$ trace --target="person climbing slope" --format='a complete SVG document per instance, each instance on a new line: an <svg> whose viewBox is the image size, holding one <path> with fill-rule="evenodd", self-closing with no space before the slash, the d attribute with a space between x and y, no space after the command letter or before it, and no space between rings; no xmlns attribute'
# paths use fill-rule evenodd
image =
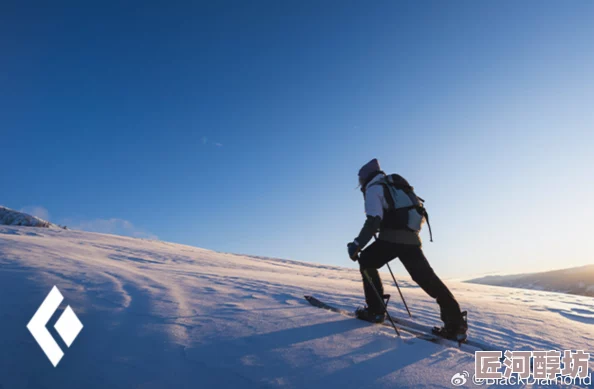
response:
<svg viewBox="0 0 594 389"><path fill-rule="evenodd" d="M445 326L433 329L435 333L449 339L461 341L466 339L467 325L466 312L461 312L459 305L452 293L434 272L424 254L419 234L421 227L428 218L423 202L414 192L414 188L403 178L397 174L387 175L383 172L377 159L373 159L359 170L358 176L365 203L366 220L357 238L347 245L349 257L354 261L358 261L363 280L364 292L367 306L356 310L357 318L375 323L383 323L386 314L383 301L379 297L385 294L378 269L395 258L399 258L413 280L430 296L435 299L441 309L441 318ZM379 237L365 249L365 247L379 230Z"/></svg>

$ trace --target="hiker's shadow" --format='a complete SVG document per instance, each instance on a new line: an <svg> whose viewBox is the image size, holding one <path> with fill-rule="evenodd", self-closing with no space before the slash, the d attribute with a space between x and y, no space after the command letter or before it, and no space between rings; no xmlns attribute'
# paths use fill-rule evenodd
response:
<svg viewBox="0 0 594 389"><path fill-rule="evenodd" d="M432 349L414 346L416 351L411 355L410 351L413 346L394 336L379 337L372 335L368 341L359 334L350 336L346 333L369 326L351 319L346 319L287 329L236 339L218 342L186 349L185 354L189 363L195 363L212 374L214 369L220 369L220 375L225 372L243 377L247 383L264 385L281 383L296 387L326 386L348 388L362 388L371 385L377 380L429 356ZM355 338L355 343L346 343Z"/></svg>

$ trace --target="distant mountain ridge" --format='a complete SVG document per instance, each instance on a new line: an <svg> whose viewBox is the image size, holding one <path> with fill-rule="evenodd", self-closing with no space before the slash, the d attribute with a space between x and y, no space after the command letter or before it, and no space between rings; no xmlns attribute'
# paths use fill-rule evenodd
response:
<svg viewBox="0 0 594 389"><path fill-rule="evenodd" d="M2 206L0 206L0 225L19 226L41 227L44 228L61 228L59 226L37 217Z"/></svg>
<svg viewBox="0 0 594 389"><path fill-rule="evenodd" d="M472 283L496 286L511 287L536 290L541 290L594 297L594 264L584 266L566 269L537 273L498 276L486 276L465 281L465 282Z"/></svg>

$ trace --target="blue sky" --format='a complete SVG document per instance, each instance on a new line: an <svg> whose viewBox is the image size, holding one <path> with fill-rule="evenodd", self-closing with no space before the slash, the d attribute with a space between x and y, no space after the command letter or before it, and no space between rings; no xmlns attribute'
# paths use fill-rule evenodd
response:
<svg viewBox="0 0 594 389"><path fill-rule="evenodd" d="M356 236L364 220L362 196L356 189L358 168L371 158L378 157L386 171L404 174L427 201L436 242L425 244L426 254L440 275L455 277L497 272L510 273L576 266L594 262L593 224L594 172L594 109L593 3L581 0L569 3L456 1L450 2L261 1L179 2L39 2L4 5L0 18L0 125L3 159L1 205L44 213L55 222L86 229L146 236L223 251L256 254L355 267L346 256L346 243Z"/></svg>

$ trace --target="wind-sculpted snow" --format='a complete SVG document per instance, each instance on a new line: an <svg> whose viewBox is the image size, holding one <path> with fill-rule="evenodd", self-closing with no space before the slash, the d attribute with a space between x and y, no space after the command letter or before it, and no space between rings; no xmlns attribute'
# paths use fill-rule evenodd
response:
<svg viewBox="0 0 594 389"><path fill-rule="evenodd" d="M0 226L0 389L39 388L77 389L82 388L312 388L451 388L450 380L455 373L474 370L474 357L466 353L427 342L405 333L399 339L389 328L371 325L312 307L302 298L306 293L348 310L363 304L360 275L356 269L221 253L177 244L76 231ZM594 353L593 301L587 297L449 282L464 309L469 309L470 336L503 349L522 350L583 349ZM85 326L70 348L60 343L66 355L55 369L25 327L53 285L58 286L65 299L61 311L69 304ZM439 324L438 306L406 277L401 277L403 291L415 319L426 325ZM392 311L396 317L406 315L387 274L386 291L393 294Z"/></svg>

